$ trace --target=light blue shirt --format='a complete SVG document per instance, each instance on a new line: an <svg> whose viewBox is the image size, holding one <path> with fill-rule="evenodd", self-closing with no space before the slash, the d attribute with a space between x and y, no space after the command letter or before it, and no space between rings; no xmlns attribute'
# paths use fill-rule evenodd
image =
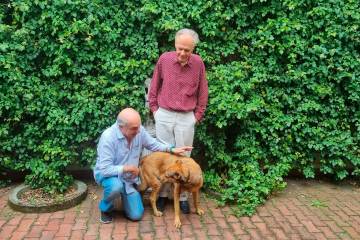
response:
<svg viewBox="0 0 360 240"><path fill-rule="evenodd" d="M132 165L138 167L141 154L143 147L144 147L152 151L168 151L171 146L161 143L156 139L150 136L150 135L142 125L139 132L132 141L130 147L128 147L128 143L125 137L120 130L119 125L116 123L103 132L100 138L97 149L97 159L94 171L94 178L97 183L101 183L103 178L117 176L125 183L125 189L128 194L135 191L133 187L134 183L139 183L139 177L133 178L128 174L123 172L124 165Z"/></svg>

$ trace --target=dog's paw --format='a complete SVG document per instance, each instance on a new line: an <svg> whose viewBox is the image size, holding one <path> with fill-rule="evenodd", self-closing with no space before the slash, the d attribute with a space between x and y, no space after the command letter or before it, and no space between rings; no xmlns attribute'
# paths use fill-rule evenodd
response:
<svg viewBox="0 0 360 240"><path fill-rule="evenodd" d="M203 210L200 208L199 207L196 211L197 214L201 216L202 215L204 214L204 210Z"/></svg>
<svg viewBox="0 0 360 240"><path fill-rule="evenodd" d="M164 214L163 213L157 210L155 210L154 213L155 216L160 217Z"/></svg>
<svg viewBox="0 0 360 240"><path fill-rule="evenodd" d="M180 219L175 219L174 224L175 228L180 228L181 227L181 223Z"/></svg>

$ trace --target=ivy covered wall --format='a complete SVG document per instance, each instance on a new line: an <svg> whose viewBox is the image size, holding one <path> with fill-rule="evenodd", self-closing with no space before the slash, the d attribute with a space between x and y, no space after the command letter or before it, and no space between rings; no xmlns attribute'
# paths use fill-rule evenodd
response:
<svg viewBox="0 0 360 240"><path fill-rule="evenodd" d="M338 179L360 174L360 56L359 1L324 0L316 1L305 0L199 1L174 0L76 1L2 1L0 8L0 168L29 172L25 181L34 187L41 187L48 191L65 191L72 181L72 177L65 174L66 167L75 162L90 166L94 161L97 140L103 130L113 122L118 111L125 106L132 106L146 116L143 82L151 75L158 56L164 51L173 49L174 32L184 27L192 28L199 33L201 41L196 50L206 64L210 95L205 120L197 129L195 158L201 159L205 166L206 186L222 193L223 201L235 201L243 213L249 214L273 191L285 187L284 178L292 168L300 171L307 177L315 177L315 168Z"/></svg>

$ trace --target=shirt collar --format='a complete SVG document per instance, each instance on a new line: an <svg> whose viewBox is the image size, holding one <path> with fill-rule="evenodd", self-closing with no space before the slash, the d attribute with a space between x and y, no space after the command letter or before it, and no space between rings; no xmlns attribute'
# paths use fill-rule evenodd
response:
<svg viewBox="0 0 360 240"><path fill-rule="evenodd" d="M122 133L118 124L117 123L116 121L114 125L115 128L116 136L118 139L122 139L126 137L122 134Z"/></svg>

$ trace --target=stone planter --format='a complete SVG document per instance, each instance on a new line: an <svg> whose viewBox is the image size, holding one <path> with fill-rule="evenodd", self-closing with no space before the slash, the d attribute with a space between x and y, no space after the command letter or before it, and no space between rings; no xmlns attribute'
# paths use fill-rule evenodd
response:
<svg viewBox="0 0 360 240"><path fill-rule="evenodd" d="M58 202L48 203L43 203L35 205L28 203L24 203L19 200L20 193L21 194L29 189L28 185L22 184L16 187L10 192L8 202L9 206L13 209L17 211L28 213L37 213L52 212L65 209L70 208L75 206L85 199L87 194L87 185L81 181L75 180L74 183L76 192L69 196L65 196L63 200Z"/></svg>

